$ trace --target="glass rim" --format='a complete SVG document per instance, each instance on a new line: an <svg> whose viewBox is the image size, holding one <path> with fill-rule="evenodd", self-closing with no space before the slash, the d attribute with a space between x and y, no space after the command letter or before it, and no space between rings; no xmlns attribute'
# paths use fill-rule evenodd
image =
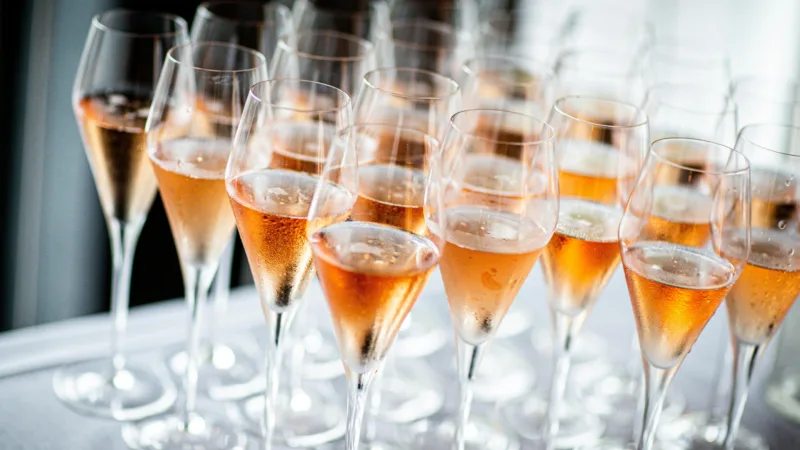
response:
<svg viewBox="0 0 800 450"><path fill-rule="evenodd" d="M437 147L437 150L441 149L441 143L439 139L427 132L411 127L393 124L376 122L360 122L343 128L339 133L339 135L346 135L351 133L358 134L360 130L367 128L389 129L402 131L404 133L408 132L412 134L420 135L433 141Z"/></svg>
<svg viewBox="0 0 800 450"><path fill-rule="evenodd" d="M351 97L344 91L334 86L316 81L288 78L279 78L275 79L263 80L252 85L249 91L248 97L252 97L261 103L272 105L272 108L303 113L315 113L319 114L330 113L343 110L350 106L352 101ZM304 109L291 106L275 104L267 101L259 93L260 89L267 85L281 84L282 83L292 83L296 85L303 85L318 86L328 90L337 94L338 97L345 101L336 107L325 109Z"/></svg>
<svg viewBox="0 0 800 450"><path fill-rule="evenodd" d="M372 56L375 50L374 44L367 40L354 35L333 30L316 30L312 29L304 32L281 36L277 45L291 53L309 59L324 61L354 62L366 59ZM335 39L355 43L361 48L366 50L361 55L353 56L343 56L337 57L320 55L298 50L296 45L291 45L288 41L289 38L297 40L302 36L308 36L311 35L326 35Z"/></svg>
<svg viewBox="0 0 800 450"><path fill-rule="evenodd" d="M415 20L407 19L399 19L391 22L389 29L380 33L382 40L388 39L393 46L398 46L411 49L425 51L436 51L446 49L453 49L457 48L465 43L472 43L472 39L469 33L457 30L447 23L424 19ZM440 35L446 35L452 37L453 45L445 47L428 45L427 43L412 42L408 40L396 39L394 33L397 28L422 28L436 33Z"/></svg>
<svg viewBox="0 0 800 450"><path fill-rule="evenodd" d="M482 78L475 68L471 67L471 64L481 61L500 61L513 63L514 68L522 68L525 72L534 73L539 73L544 72L547 79L555 79L556 75L551 66L535 59L526 57L509 54L494 54L490 55L482 55L473 57L466 60L462 65L462 71L468 76L480 79ZM528 82L519 82L502 80L501 84L509 86L530 86L535 83L540 83L542 80L532 80ZM536 68L536 72L528 71L529 68L516 63L530 63Z"/></svg>
<svg viewBox="0 0 800 450"><path fill-rule="evenodd" d="M141 11L122 8L115 8L95 14L92 19L92 27L106 32L134 38L160 38L180 35L181 33L188 35L188 23L181 17L174 14L151 11ZM177 25L176 29L170 31L147 33L134 32L117 29L110 26L102 21L110 15L124 15L160 18L168 20L172 25Z"/></svg>
<svg viewBox="0 0 800 450"><path fill-rule="evenodd" d="M456 130L461 134L478 140L512 146L536 146L555 141L556 137L555 129L548 123L544 121L527 114L507 110L486 108L474 108L459 111L452 115L449 122L450 127ZM541 139L541 134L539 135L540 139L525 141L507 141L488 138L479 134L461 129L456 123L456 119L463 115L473 114L471 113L500 113L507 116L517 116L527 118L541 125L548 133L547 138Z"/></svg>
<svg viewBox="0 0 800 450"><path fill-rule="evenodd" d="M439 73L423 69L400 67L384 67L371 70L366 73L362 79L362 83L373 89L397 98L422 101L434 101L445 100L453 97L458 94L460 90L460 86L454 79ZM438 95L420 96L400 93L378 86L374 81L370 79L374 75L386 72L392 72L396 73L401 72L417 73L427 75L438 84L443 81L442 85L448 85L453 89L444 95Z"/></svg>
<svg viewBox="0 0 800 450"><path fill-rule="evenodd" d="M567 47L558 54L553 67L558 69L562 64L572 70L576 70L580 72L588 72L591 74L597 74L605 76L629 76L633 71L624 68L625 65L619 65L623 69L619 70L611 70L610 67L617 67L613 64L609 65L605 65L601 68L592 67L590 70L578 68L574 62L571 64L564 64L564 61L570 62L572 58L587 55L602 55L606 56L611 55L616 59L620 59L624 58L634 60L640 52L640 50L628 51L609 49L599 46L579 46L575 47ZM553 69L557 72L559 70Z"/></svg>
<svg viewBox="0 0 800 450"><path fill-rule="evenodd" d="M723 100L724 106L722 109L717 109L713 110L707 109L699 109L692 106L688 107L674 103L672 95L662 96L657 96L658 103L672 108L695 114L716 115L721 114L726 115L735 113L737 108L729 92L722 90L712 89L705 85L689 83L666 83L656 83L646 91L644 104L647 105L651 98L651 94L655 92L657 94L663 92L677 89L683 91L690 91L695 94L705 96L709 94L716 95Z"/></svg>
<svg viewBox="0 0 800 450"><path fill-rule="evenodd" d="M212 18L234 24L241 24L251 26L265 26L273 23L276 21L268 20L238 19L222 15L211 10L210 7L221 5L235 5L258 6L270 10L282 10L291 16L291 10L285 5L277 2L261 3L255 3L251 1L243 0L212 0L205 1L198 6L197 10L197 14L202 17Z"/></svg>
<svg viewBox="0 0 800 450"><path fill-rule="evenodd" d="M222 42L210 41L190 42L172 47L167 53L167 59L176 65L188 67L196 71L215 73L242 73L254 71L262 67L266 70L267 67L266 58L261 52L241 45ZM231 49L254 57L259 63L247 68L237 69L212 69L199 66L195 64L191 64L181 61L175 57L175 52L187 48L192 49L206 47L212 48L215 47Z"/></svg>
<svg viewBox="0 0 800 450"><path fill-rule="evenodd" d="M694 138L673 137L659 139L652 142L648 155L652 155L661 163L690 172L726 176L741 175L750 171L750 163L748 158L741 152L723 144L707 140ZM736 158L744 162L744 167L738 169L720 170L699 169L696 167L685 165L668 158L664 155L662 155L659 147L663 144L667 144L664 141L676 142L677 141L701 144L707 147L727 149L731 156L736 155Z"/></svg>
<svg viewBox="0 0 800 450"><path fill-rule="evenodd" d="M682 61L690 61L693 65L704 66L709 66L720 63L725 65L725 69L729 71L730 61L730 56L724 51L708 47L697 48L695 44L689 44L682 42L673 42L667 41L654 43L646 51L646 56L654 54L664 57L667 62ZM673 54L669 50L686 50L691 55Z"/></svg>
<svg viewBox="0 0 800 450"><path fill-rule="evenodd" d="M755 142L752 137L748 135L747 131L759 129L778 129L793 130L800 135L800 127L790 124L764 122L745 125L740 131L737 140L737 148L738 146L738 141L743 140L751 145L772 153L775 154L796 158L800 158L800 154L786 152L772 149L762 144Z"/></svg>
<svg viewBox="0 0 800 450"><path fill-rule="evenodd" d="M800 95L800 81L796 78L784 77L775 77L759 75L751 75L737 78L732 83L732 97L737 97L743 95L769 101L775 103L786 105L796 105L800 104L800 97L795 101L786 101L782 95L775 95L774 91L768 94L769 89L765 90L742 90L741 86L753 83L765 86L772 86L779 85L783 87L791 86Z"/></svg>
<svg viewBox="0 0 800 450"><path fill-rule="evenodd" d="M644 126L649 125L649 118L643 109L632 103L619 100L613 100L605 98L581 95L571 95L558 98L553 105L553 110L573 120L587 124L597 128L612 129L633 129ZM629 125L612 125L594 122L590 120L579 118L564 110L563 104L569 100L589 101L596 103L603 103L610 104L627 108L635 112L637 117L642 118Z"/></svg>

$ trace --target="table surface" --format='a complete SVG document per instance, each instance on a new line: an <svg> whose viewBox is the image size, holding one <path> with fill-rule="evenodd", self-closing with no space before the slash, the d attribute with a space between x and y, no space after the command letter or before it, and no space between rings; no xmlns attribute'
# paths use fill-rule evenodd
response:
<svg viewBox="0 0 800 450"><path fill-rule="evenodd" d="M54 368L64 363L103 356L107 352L110 323L106 315L97 315L0 334L0 444L2 449L124 449L119 423L81 416L62 405L53 394L51 384ZM166 348L180 346L185 336L186 306L180 299L133 309L129 329L129 347L133 358L163 361ZM692 410L701 410L708 405L726 340L724 308L711 321L676 377L673 388L685 395ZM621 364L630 359L630 340L634 330L633 319L623 277L618 270L584 326L584 335L602 336L608 358ZM800 426L776 414L763 401L763 384L771 365L768 354L758 371L745 413L744 425L764 435L773 450L800 448ZM253 288L233 290L227 314L217 318L222 336L233 338L258 327L264 321ZM540 332L549 328L544 286L540 274L537 269L523 287L513 308L532 317L532 330ZM547 381L550 361L532 349L530 330L511 339L498 340L487 351L498 345L514 347L524 361L536 368L538 377L536 389L542 389ZM443 290L439 276L435 273L415 308L415 312L437 317L445 327L449 327ZM452 380L455 362L452 343L448 341L448 345L427 358L436 372ZM318 286L314 282L305 300L315 307L307 309L321 315L327 313ZM447 400L444 415L455 405L456 383L443 383ZM223 405L206 402L205 407L225 409ZM341 393L344 383L338 379L333 386Z"/></svg>

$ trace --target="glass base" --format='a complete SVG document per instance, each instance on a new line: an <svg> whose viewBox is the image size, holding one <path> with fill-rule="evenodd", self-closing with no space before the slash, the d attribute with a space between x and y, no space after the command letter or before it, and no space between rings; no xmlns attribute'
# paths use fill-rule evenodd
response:
<svg viewBox="0 0 800 450"><path fill-rule="evenodd" d="M566 402L562 407L559 422L559 430L555 440L555 448L572 448L596 442L603 434L605 427L601 420L575 403ZM533 396L523 401L512 403L504 407L505 416L513 429L524 438L538 442L543 442L545 438L543 433L547 419L548 405L543 399Z"/></svg>
<svg viewBox="0 0 800 450"><path fill-rule="evenodd" d="M344 375L344 370L336 343L335 337L332 330L322 328L317 329L309 329L303 337L303 343L305 351L303 362L303 377L310 380L330 380Z"/></svg>
<svg viewBox="0 0 800 450"><path fill-rule="evenodd" d="M495 339L504 339L517 336L528 330L532 325L533 320L531 316L523 310L514 310L512 305L512 309L506 314L497 330L495 337Z"/></svg>
<svg viewBox="0 0 800 450"><path fill-rule="evenodd" d="M406 316L392 349L392 356L402 358L420 358L432 354L445 346L450 335L446 332L446 328L441 322L439 313L424 314L424 310L417 309Z"/></svg>
<svg viewBox="0 0 800 450"><path fill-rule="evenodd" d="M62 367L56 371L53 380L53 389L57 397L70 408L82 414L90 415L122 421L133 421L163 413L173 405L177 397L177 389L165 371L157 367L142 367L130 362L124 370L114 377L111 376L111 361L107 359L93 360Z"/></svg>
<svg viewBox="0 0 800 450"><path fill-rule="evenodd" d="M596 361L604 357L607 353L607 344L604 338L594 333L584 331L577 336L575 345L571 352L571 363L573 368L582 364ZM552 335L552 331L542 329L533 332L531 338L535 350L543 357L553 357Z"/></svg>
<svg viewBox="0 0 800 450"><path fill-rule="evenodd" d="M473 381L473 393L475 400L488 403L500 403L516 399L528 393L535 383L535 373L533 368L523 362L526 358L509 346L501 342L492 342L491 348L486 351Z"/></svg>
<svg viewBox="0 0 800 450"><path fill-rule="evenodd" d="M328 386L320 385L312 386L308 385L300 389L294 389L290 402L288 396L282 393L278 400L280 407L279 415L276 423L275 442L284 443L291 447L313 447L334 441L344 436L346 429L346 419L345 412L340 405L344 403ZM259 395L243 401L232 413L243 421L249 429L255 431L261 429L264 413L264 395Z"/></svg>
<svg viewBox="0 0 800 450"><path fill-rule="evenodd" d="M249 345L242 343L218 343L212 346L204 346L202 350L202 363L199 374L199 391L206 393L212 400L239 400L264 391L265 387L265 380L255 355L257 347L253 344ZM185 371L187 360L185 351L177 351L168 358L168 366L175 376L181 376Z"/></svg>
<svg viewBox="0 0 800 450"><path fill-rule="evenodd" d="M431 416L436 413L442 408L444 400L442 387L437 382L437 374L431 370L423 360L409 359L404 359L400 361L393 361L387 364L379 384L375 386L381 389L380 396L380 406L378 412L378 418L383 421L393 423L410 423Z"/></svg>
<svg viewBox="0 0 800 450"><path fill-rule="evenodd" d="M423 420L415 424L412 428L408 447L417 450L443 450L455 448L455 439L456 425L451 420L437 421ZM498 426L494 426L478 418L471 419L467 427L465 449L470 450L520 450L520 443L512 434L507 433Z"/></svg>
<svg viewBox="0 0 800 450"><path fill-rule="evenodd" d="M683 415L668 422L663 422L659 427L657 438L661 441L678 443L681 448L688 450L716 450L721 448L728 427L723 423L715 423L709 424L708 415L704 412L694 412ZM735 450L768 450L769 447L763 437L743 427L740 427L735 444Z"/></svg>
<svg viewBox="0 0 800 450"><path fill-rule="evenodd" d="M248 450L263 449L263 445L257 437L248 434L238 429L224 419L208 416L193 414L189 421L188 427L184 427L182 419L175 415L163 416L124 426L122 432L123 439L130 448L144 450Z"/></svg>

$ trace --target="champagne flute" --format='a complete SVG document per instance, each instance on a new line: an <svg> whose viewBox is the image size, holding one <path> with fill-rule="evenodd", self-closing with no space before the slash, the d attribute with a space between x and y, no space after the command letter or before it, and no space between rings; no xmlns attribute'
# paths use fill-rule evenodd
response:
<svg viewBox="0 0 800 450"><path fill-rule="evenodd" d="M463 62L473 56L475 44L471 35L465 31L458 30L446 23L425 19L418 18L393 20L389 29L380 33L377 43L378 67L391 67L412 68L426 70L454 78L458 78Z"/></svg>
<svg viewBox="0 0 800 450"><path fill-rule="evenodd" d="M455 443L455 448L516 448L515 440L479 420L470 420L473 380L483 352L496 332L519 290L552 236L558 219L557 169L553 151L555 132L551 126L530 116L504 110L472 109L454 114L443 147L446 192L443 217L447 220L446 226L430 225L433 235L445 242L440 267L455 332L460 391L460 403L454 427L451 421L432 426L415 437L414 448L447 448L449 443ZM509 126L519 127L520 133L515 139L508 139L503 132ZM504 176L487 175L503 170Z"/></svg>
<svg viewBox="0 0 800 450"><path fill-rule="evenodd" d="M442 242L432 237L425 224L441 213L438 158L439 146L435 138L416 130L389 125L358 125L334 142L330 154L340 151L358 154L359 162L357 173L345 185L345 178L354 166L354 157L336 165L331 157L321 179L309 216L308 231L318 276L332 315L337 341L348 380L348 421L345 448L351 450L358 448L369 386L396 337L402 324L438 261ZM349 188L354 200L349 221L333 225L321 223L331 205L322 192L329 183ZM395 148L386 156L374 153L379 141L388 133L394 133L397 138L391 141ZM428 149L421 157L412 160L394 155L410 155L418 144Z"/></svg>
<svg viewBox="0 0 800 450"><path fill-rule="evenodd" d="M263 433L269 446L277 429L282 432L281 439L293 446L316 446L342 436L344 432L343 414L323 403L317 401L313 410L296 408L291 400L292 396L279 403L280 373L285 345L284 341L307 288L314 275L309 244L305 232L307 213L327 149L335 135L352 122L352 105L346 93L330 85L305 80L281 79L257 84L251 89L226 174L228 192L265 315L268 330L266 389L261 405ZM346 210L330 218L335 221L344 220Z"/></svg>
<svg viewBox="0 0 800 450"><path fill-rule="evenodd" d="M132 264L137 241L156 192L156 182L147 161L144 128L166 49L188 41L186 22L179 17L160 13L112 10L98 14L93 18L73 88L73 107L92 171L109 232L113 260L111 307L112 326L110 359L93 360L60 368L53 377L53 389L60 400L78 412L119 420L136 420L165 411L174 403L177 393L170 379L153 368L126 361L125 343Z"/></svg>
<svg viewBox="0 0 800 450"><path fill-rule="evenodd" d="M559 219L555 235L542 255L542 266L545 282L549 292L548 301L553 327L554 371L551 383L549 404L536 395L507 407L506 416L519 433L532 440L545 441L548 448L578 446L594 440L603 433L603 425L597 417L576 404L564 403L572 359L571 355L575 341L586 318L620 261L617 231L622 212L649 142L647 117L642 110L630 104L587 97L574 96L559 99L552 109L549 120L558 134L555 151L559 167L559 190L560 200Z"/></svg>
<svg viewBox="0 0 800 450"><path fill-rule="evenodd" d="M636 449L650 450L653 446L662 406L672 379L700 334L744 269L750 250L750 169L748 161L742 154L720 144L696 139L666 138L654 142L627 206L619 228L620 248L641 347L646 389L641 432ZM697 221L695 215L706 213L711 245L687 242L681 230L681 223ZM662 217L659 206L666 198L670 202L674 215L667 220ZM681 202L671 195L676 188L690 192ZM683 161L701 161L701 165L684 165ZM681 170L683 177L664 176ZM701 209L696 206L701 202L707 206Z"/></svg>
<svg viewBox="0 0 800 450"><path fill-rule="evenodd" d="M732 97L737 106L738 116L738 125L740 129L748 125L759 123L791 124L796 125L800 124L800 85L797 80L762 77L755 76L737 79L733 84Z"/></svg>
<svg viewBox="0 0 800 450"><path fill-rule="evenodd" d="M564 49L554 63L554 70L557 76L561 90L564 95L584 95L628 102L639 105L645 95L645 85L637 66L639 56L637 52L619 49L609 50L598 50L590 48L577 47Z"/></svg>
<svg viewBox="0 0 800 450"><path fill-rule="evenodd" d="M352 10L326 8L308 0L297 0L294 5L293 12L297 26L297 30L309 31L314 30L328 30L353 35L374 43L381 31L387 29L390 25L389 4L383 0L372 1L363 8Z"/></svg>
<svg viewBox="0 0 800 450"><path fill-rule="evenodd" d="M373 44L356 36L329 30L313 30L283 37L278 44L271 68L271 74L275 79L288 78L311 80L334 86L353 96L362 77L376 66L375 52Z"/></svg>
<svg viewBox="0 0 800 450"><path fill-rule="evenodd" d="M733 345L733 386L725 429L724 446L726 450L753 448L737 437L747 398L748 389L757 363L800 293L800 270L798 258L800 254L800 218L796 215L797 195L797 179L800 174L800 156L797 151L800 140L800 128L789 125L771 124L759 124L743 127L735 148L751 160L751 196L752 226L749 258L743 272L726 297L726 303Z"/></svg>
<svg viewBox="0 0 800 450"><path fill-rule="evenodd" d="M227 43L193 43L174 47L168 52L147 122L147 150L165 207L181 263L190 315L187 349L188 361L183 377L184 403L181 411L126 426L123 430L123 437L128 445L135 448L170 449L190 446L194 449L234 448L246 442L246 436L225 420L196 411L200 333L207 294L218 267L220 257L229 241L234 228L234 219L225 189L224 174L237 122L250 85L267 77L265 57L257 51Z"/></svg>

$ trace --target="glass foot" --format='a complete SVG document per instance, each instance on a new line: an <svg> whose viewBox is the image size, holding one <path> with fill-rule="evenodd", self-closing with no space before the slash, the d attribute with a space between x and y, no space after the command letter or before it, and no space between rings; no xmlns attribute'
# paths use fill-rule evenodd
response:
<svg viewBox="0 0 800 450"><path fill-rule="evenodd" d="M575 346L571 353L571 362L573 368L579 365L598 360L607 354L607 344L604 338L596 334L589 332L583 332L578 335ZM548 330L542 329L533 332L531 338L534 349L543 357L552 357L553 353L552 340L552 332Z"/></svg>
<svg viewBox="0 0 800 450"><path fill-rule="evenodd" d="M344 411L339 405L343 404L343 400L336 396L332 389L328 386L321 385L309 386L294 390L290 401L289 396L282 393L278 400L281 407L276 426L276 442L283 443L291 447L313 447L334 441L344 436L346 429L346 419ZM233 415L238 416L254 432L260 430L263 419L264 409L264 398L262 394L241 402L239 406L239 412L233 411Z"/></svg>
<svg viewBox="0 0 800 450"><path fill-rule="evenodd" d="M263 391L265 387L265 380L256 357L257 346L253 344L239 343L218 343L211 346L204 346L202 356L203 363L200 368L199 380L200 384L199 388L200 392L205 392L212 400L236 400L248 397ZM168 366L175 376L183 375L186 367L187 359L185 351L177 351L168 358Z"/></svg>
<svg viewBox="0 0 800 450"><path fill-rule="evenodd" d="M180 416L172 415L154 418L124 426L122 432L123 439L130 448L144 450L246 450L263 448L259 439L238 429L224 419L208 416L192 414L186 427Z"/></svg>
<svg viewBox="0 0 800 450"><path fill-rule="evenodd" d="M63 367L56 371L53 380L53 389L57 397L65 404L79 413L123 421L135 421L165 412L173 405L177 397L177 389L164 369L157 367L138 366L134 363L129 363L124 370L114 377L111 376L111 361L107 359L93 360Z"/></svg>
<svg viewBox="0 0 800 450"><path fill-rule="evenodd" d="M535 381L534 369L523 362L525 358L520 355L511 347L500 342L494 342L489 350L485 352L473 383L474 398L479 401L490 403L500 403L521 397L530 391Z"/></svg>
<svg viewBox="0 0 800 450"><path fill-rule="evenodd" d="M390 362L381 376L381 380L376 386L380 391L380 407L378 413L378 418L383 421L393 423L408 423L431 416L442 408L444 400L442 387L437 381L437 374L431 370L423 360L415 359L404 359Z"/></svg>
<svg viewBox="0 0 800 450"><path fill-rule="evenodd" d="M507 433L501 428L488 423L478 418L469 421L466 432L465 450L520 450L520 442L512 435ZM454 448L456 425L451 420L435 421L423 420L413 425L411 432L411 437L408 448L412 448L416 450L440 450Z"/></svg>
<svg viewBox="0 0 800 450"><path fill-rule="evenodd" d="M418 309L408 314L402 325L395 343L393 344L392 353L393 357L406 358L419 358L427 356L437 351L445 346L450 335L445 331L446 329L439 319L440 316L436 313L426 314Z"/></svg>
<svg viewBox="0 0 800 450"><path fill-rule="evenodd" d="M706 412L693 412L663 423L659 426L658 439L665 442L673 442L688 450L715 450L720 449L726 433L727 427L724 423L709 423L708 416ZM740 427L735 444L735 450L768 450L769 446L761 436L743 427Z"/></svg>
<svg viewBox="0 0 800 450"><path fill-rule="evenodd" d="M577 404L568 402L563 405L559 420L559 431L556 437L555 448L571 448L594 443L602 436L605 428L601 420ZM504 409L505 416L513 429L523 437L530 440L540 442L544 441L543 431L545 426L548 404L541 398L534 396L525 400L507 405Z"/></svg>

